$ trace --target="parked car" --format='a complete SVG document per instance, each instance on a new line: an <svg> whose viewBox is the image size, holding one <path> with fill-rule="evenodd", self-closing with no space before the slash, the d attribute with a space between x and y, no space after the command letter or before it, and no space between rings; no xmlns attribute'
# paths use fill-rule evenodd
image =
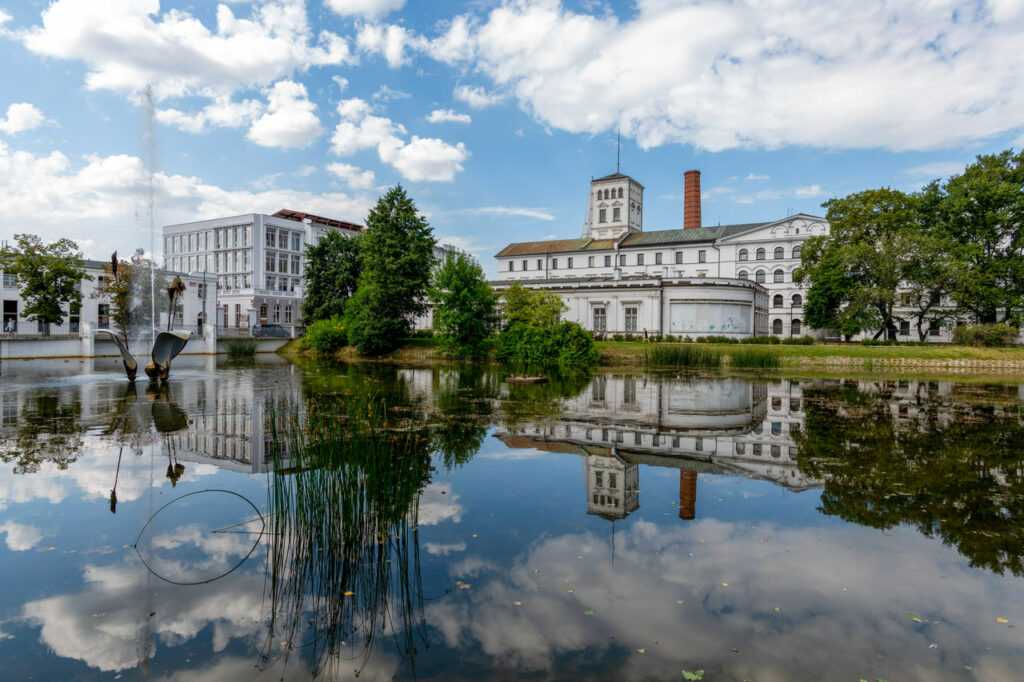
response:
<svg viewBox="0 0 1024 682"><path fill-rule="evenodd" d="M253 328L252 337L289 338L291 336L288 330L284 327L278 324L258 324Z"/></svg>

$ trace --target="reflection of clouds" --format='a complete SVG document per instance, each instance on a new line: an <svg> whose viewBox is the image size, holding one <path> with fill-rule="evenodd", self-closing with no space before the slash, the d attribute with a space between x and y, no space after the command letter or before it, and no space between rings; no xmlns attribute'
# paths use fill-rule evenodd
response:
<svg viewBox="0 0 1024 682"><path fill-rule="evenodd" d="M451 484L433 482L426 485L420 496L418 507L418 525L423 526L436 525L448 520L457 523L461 521L462 508L457 502L459 496L453 493Z"/></svg>
<svg viewBox="0 0 1024 682"><path fill-rule="evenodd" d="M451 553L465 551L467 543L463 542L447 544L437 543L431 543L429 542L424 544L424 548L428 554L446 556Z"/></svg>
<svg viewBox="0 0 1024 682"><path fill-rule="evenodd" d="M0 526L0 533L6 533L5 541L9 549L13 551L24 551L30 549L34 546L41 540L42 536L41 532L33 526L8 521Z"/></svg>
<svg viewBox="0 0 1024 682"><path fill-rule="evenodd" d="M684 663L710 670L725 670L727 678L754 678L768 681L818 677L823 670L845 670L854 675L885 677L906 670L913 679L941 679L952 670L971 664L979 679L1010 680L1020 677L1019 637L994 621L1022 583L969 569L961 557L947 550L936 556L937 543L905 530L891 537L854 527L790 528L706 520L688 525L664 527L640 520L617 534L613 568L608 539L588 532L544 539L492 579L477 577L472 589L428 606L427 617L442 633L449 647L460 648L473 639L500 665L529 670L549 669L558 654L589 649L598 660L615 648L646 649L646 656L631 656L612 677L635 679ZM915 623L905 614L914 613L927 622Z"/></svg>
<svg viewBox="0 0 1024 682"><path fill-rule="evenodd" d="M233 638L259 637L263 628L261 611L263 588L263 575L240 574L236 577L186 589L174 588L154 588L134 562L104 567L86 567L85 578L90 584L83 592L28 602L23 608L23 616L41 627L40 639L59 656L80 660L89 666L104 671L117 671L138 665L139 638L146 625L153 637L169 646L192 639L206 627L213 625L212 651L222 651ZM147 591L158 595L147 600ZM250 660L248 670L251 677L252 664Z"/></svg>

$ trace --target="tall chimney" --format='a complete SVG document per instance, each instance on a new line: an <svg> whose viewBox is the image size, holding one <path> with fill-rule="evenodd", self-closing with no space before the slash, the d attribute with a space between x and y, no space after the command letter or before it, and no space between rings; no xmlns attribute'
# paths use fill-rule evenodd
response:
<svg viewBox="0 0 1024 682"><path fill-rule="evenodd" d="M684 173L684 229L695 228L701 227L702 223L701 212L701 203L700 170L689 170Z"/></svg>
<svg viewBox="0 0 1024 682"><path fill-rule="evenodd" d="M696 471L685 469L680 469L679 502L679 518L685 520L691 520L695 518L696 514L697 486L698 475Z"/></svg>

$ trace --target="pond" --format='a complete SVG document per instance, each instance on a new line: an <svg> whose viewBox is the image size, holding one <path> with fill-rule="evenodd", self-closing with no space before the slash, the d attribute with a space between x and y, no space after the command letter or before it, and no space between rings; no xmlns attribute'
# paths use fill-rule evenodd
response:
<svg viewBox="0 0 1024 682"><path fill-rule="evenodd" d="M861 378L797 378L609 372L553 379L547 385L509 385L495 368L300 363L274 358L252 366L198 359L179 362L167 387L127 386L115 361L4 364L0 369L0 575L0 662L5 680L179 679L184 680L428 679L785 680L1021 680L1024 651L1024 384Z"/></svg>

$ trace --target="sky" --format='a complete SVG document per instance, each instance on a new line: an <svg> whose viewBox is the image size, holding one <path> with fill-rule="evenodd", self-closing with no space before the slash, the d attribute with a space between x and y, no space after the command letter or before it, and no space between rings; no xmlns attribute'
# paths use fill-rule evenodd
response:
<svg viewBox="0 0 1024 682"><path fill-rule="evenodd" d="M681 228L683 171L701 170L704 225L772 221L796 212L824 215L827 199L883 185L908 191L959 172L977 156L1024 145L1024 0L637 0L629 3L594 0L232 0L219 3L158 0L0 0L0 241L22 232L74 239L86 256L105 260L112 251L150 250L150 228L187 221L287 208L359 223L385 189L401 182L442 241L472 252L493 276L495 253L510 242L580 236L590 178L621 170L644 185L644 230Z"/></svg>

